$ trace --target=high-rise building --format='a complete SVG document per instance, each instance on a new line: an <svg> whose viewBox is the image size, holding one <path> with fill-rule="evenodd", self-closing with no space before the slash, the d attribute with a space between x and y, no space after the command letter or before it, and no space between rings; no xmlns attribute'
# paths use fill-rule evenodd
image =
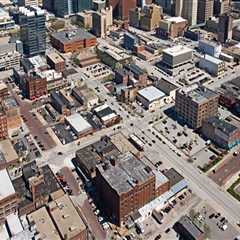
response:
<svg viewBox="0 0 240 240"><path fill-rule="evenodd" d="M100 11L106 7L106 1L104 0L93 0L92 5L92 9L95 11Z"/></svg>
<svg viewBox="0 0 240 240"><path fill-rule="evenodd" d="M197 129L201 127L204 120L208 119L210 117L216 116L218 112L218 103L219 95L213 91L202 86L196 84L186 88L184 88L176 92L175 109L179 117L187 124L193 129Z"/></svg>
<svg viewBox="0 0 240 240"><path fill-rule="evenodd" d="M146 31L151 31L156 28L159 27L160 21L161 21L163 12L162 7L159 6L155 4L150 4L152 5L145 5L143 9L139 8L131 9L130 12L130 25L136 27L138 27Z"/></svg>
<svg viewBox="0 0 240 240"><path fill-rule="evenodd" d="M228 12L230 8L230 1L228 0L214 0L214 16L219 16L223 14Z"/></svg>
<svg viewBox="0 0 240 240"><path fill-rule="evenodd" d="M57 15L55 16L64 17L68 16L73 13L73 7L72 0L54 0L53 3L53 12Z"/></svg>
<svg viewBox="0 0 240 240"><path fill-rule="evenodd" d="M197 21L197 13L198 1L196 0L176 0L175 9L175 14L176 16L180 16L188 20L188 24L191 26L194 25L196 25Z"/></svg>
<svg viewBox="0 0 240 240"><path fill-rule="evenodd" d="M43 0L43 8L47 9L49 11L53 12L56 16L63 17L67 17L75 13L77 13L86 10L90 10L92 7L92 0Z"/></svg>
<svg viewBox="0 0 240 240"><path fill-rule="evenodd" d="M219 17L218 30L218 41L222 43L226 43L227 41L232 39L232 34L233 22L232 17L228 14L224 14Z"/></svg>
<svg viewBox="0 0 240 240"><path fill-rule="evenodd" d="M142 15L140 19L140 25L141 29L148 31L151 31L158 27L159 27L160 21L161 21L163 12L162 7L158 6L154 4L150 4L152 5L148 5L144 6L142 13Z"/></svg>
<svg viewBox="0 0 240 240"><path fill-rule="evenodd" d="M155 0L155 3L159 5L163 8L163 12L169 15L175 15L175 10L176 0Z"/></svg>
<svg viewBox="0 0 240 240"><path fill-rule="evenodd" d="M109 29L110 25L111 27L113 23L112 11L112 7L110 6L103 9L100 11L94 11L92 14L92 32L98 37L105 37L106 34Z"/></svg>
<svg viewBox="0 0 240 240"><path fill-rule="evenodd" d="M106 162L101 165L97 165L96 172L96 188L98 191L98 195L101 199L101 202L104 203L104 210L111 220L111 221L120 226L127 220L130 215L149 202L155 198L155 189L156 181L155 176L152 170L146 166L146 165L131 154L127 153L120 156L119 159L113 158L110 162Z"/></svg>
<svg viewBox="0 0 240 240"><path fill-rule="evenodd" d="M136 8L137 4L137 0L108 0L108 5L111 5L113 9L113 16L122 20L128 20L129 18L129 11L132 9Z"/></svg>
<svg viewBox="0 0 240 240"><path fill-rule="evenodd" d="M199 0L198 3L197 21L197 23L205 23L209 18L213 16L213 0Z"/></svg>
<svg viewBox="0 0 240 240"><path fill-rule="evenodd" d="M23 50L24 54L28 56L32 56L45 53L46 47L46 32L45 23L46 19L45 16L44 11L37 7L33 7L29 6L30 7L20 7L19 10L19 16L20 34L20 38L23 44Z"/></svg>

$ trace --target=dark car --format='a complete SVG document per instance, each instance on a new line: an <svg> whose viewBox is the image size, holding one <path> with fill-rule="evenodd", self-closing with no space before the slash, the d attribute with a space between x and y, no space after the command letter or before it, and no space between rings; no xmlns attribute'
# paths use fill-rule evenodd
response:
<svg viewBox="0 0 240 240"><path fill-rule="evenodd" d="M172 229L168 228L165 230L165 233L169 233L171 230Z"/></svg>
<svg viewBox="0 0 240 240"><path fill-rule="evenodd" d="M209 214L209 219L211 219L216 216L215 215L214 213L210 215Z"/></svg>

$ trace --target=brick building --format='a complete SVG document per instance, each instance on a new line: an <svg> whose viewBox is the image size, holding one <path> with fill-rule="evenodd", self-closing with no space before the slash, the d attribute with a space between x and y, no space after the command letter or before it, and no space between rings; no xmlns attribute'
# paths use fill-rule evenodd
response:
<svg viewBox="0 0 240 240"><path fill-rule="evenodd" d="M58 32L51 34L50 39L52 46L61 52L65 53L72 52L77 52L81 50L82 49L94 46L97 44L96 37L88 32L81 29L77 29L79 30L68 31L64 31Z"/></svg>
<svg viewBox="0 0 240 240"><path fill-rule="evenodd" d="M18 207L19 214L22 215L27 214L43 206L49 202L49 201L64 195L64 193L49 166L47 165L40 167L37 166L35 161L27 164L23 166L22 171L22 175L12 181L16 192L21 200Z"/></svg>
<svg viewBox="0 0 240 240"><path fill-rule="evenodd" d="M0 99L2 99L7 96L8 96L8 88L6 84L4 83L0 83Z"/></svg>
<svg viewBox="0 0 240 240"><path fill-rule="evenodd" d="M19 204L19 199L14 189L10 178L6 169L2 169L4 170L0 170L0 224L4 223L6 219L6 217L12 213L13 213L17 212L18 202Z"/></svg>
<svg viewBox="0 0 240 240"><path fill-rule="evenodd" d="M183 17L171 17L169 18L168 18L161 20L159 26L156 30L157 37L158 36L164 38L175 38L181 36L183 36L185 31L187 28L188 24L187 20L182 18Z"/></svg>
<svg viewBox="0 0 240 240"><path fill-rule="evenodd" d="M150 168L140 161L135 158L132 154L126 153L115 159L113 158L108 162L103 163L102 165L98 165L96 171L96 188L98 191L98 195L101 201L105 207L105 213L110 217L111 221L120 226L126 221L129 216L141 207L155 198L155 176Z"/></svg>
<svg viewBox="0 0 240 240"><path fill-rule="evenodd" d="M87 228L70 198L66 195L63 196L49 203L48 208L49 206L49 213L59 233L60 233L61 239L70 240L86 240L88 239Z"/></svg>
<svg viewBox="0 0 240 240"><path fill-rule="evenodd" d="M46 57L48 65L53 69L57 71L55 72L63 72L65 69L65 62L64 60L60 55L55 52L52 52L48 54L47 53Z"/></svg>
<svg viewBox="0 0 240 240"><path fill-rule="evenodd" d="M9 96L3 99L2 104L4 111L7 117L7 125L8 129L12 129L20 127L22 123L20 111L19 107L15 99L14 98Z"/></svg>
<svg viewBox="0 0 240 240"><path fill-rule="evenodd" d="M219 95L213 91L205 87L196 85L191 86L180 90L176 92L175 107L178 117L188 124L191 128L196 129L201 128L203 120L210 118L208 117L216 116L218 112L218 103Z"/></svg>
<svg viewBox="0 0 240 240"><path fill-rule="evenodd" d="M1 105L0 110L0 138L1 140L6 138L8 135L8 129L7 120L7 116L2 107Z"/></svg>
<svg viewBox="0 0 240 240"><path fill-rule="evenodd" d="M23 84L23 93L28 99L33 100L47 94L47 79L45 78L41 78L37 73L33 73L33 74L25 76Z"/></svg>

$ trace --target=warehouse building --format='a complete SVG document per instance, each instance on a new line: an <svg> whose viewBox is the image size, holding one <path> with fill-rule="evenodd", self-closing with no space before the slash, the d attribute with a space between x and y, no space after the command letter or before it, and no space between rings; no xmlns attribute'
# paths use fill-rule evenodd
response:
<svg viewBox="0 0 240 240"><path fill-rule="evenodd" d="M138 91L137 98L137 100L141 102L144 108L150 111L154 111L158 108L162 107L165 103L165 93L164 93L157 88L153 86L150 86Z"/></svg>
<svg viewBox="0 0 240 240"><path fill-rule="evenodd" d="M93 109L93 111L103 124L108 127L113 125L114 124L118 123L121 119L119 115L117 115L115 111L114 111L106 104L99 106Z"/></svg>
<svg viewBox="0 0 240 240"><path fill-rule="evenodd" d="M224 73L225 69L225 63L221 60L216 58L209 55L205 55L205 56L201 58L199 64L199 68L203 69L209 73L210 74L214 76L218 76Z"/></svg>
<svg viewBox="0 0 240 240"><path fill-rule="evenodd" d="M85 136L90 133L93 132L93 128L88 121L87 121L78 113L74 113L74 114L69 116L65 118L66 123L70 126L73 132L79 137Z"/></svg>
<svg viewBox="0 0 240 240"><path fill-rule="evenodd" d="M182 46L178 45L170 48L168 48L163 50L162 54L163 54L162 58L162 62L171 68L174 68L180 66L184 64L192 61L193 52L192 49Z"/></svg>

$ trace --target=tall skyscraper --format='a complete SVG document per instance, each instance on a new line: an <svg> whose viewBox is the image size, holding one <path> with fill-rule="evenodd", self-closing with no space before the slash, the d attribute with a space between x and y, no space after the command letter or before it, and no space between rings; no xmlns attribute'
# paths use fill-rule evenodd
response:
<svg viewBox="0 0 240 240"><path fill-rule="evenodd" d="M209 18L213 16L213 0L198 0L198 8L197 19L197 23L205 23Z"/></svg>
<svg viewBox="0 0 240 240"><path fill-rule="evenodd" d="M219 16L223 14L228 12L230 8L230 1L228 0L214 0L214 16Z"/></svg>
<svg viewBox="0 0 240 240"><path fill-rule="evenodd" d="M92 8L92 0L43 0L43 8L47 9L47 10L52 12L57 16L62 17L66 17L75 13L76 13L80 12L84 10L88 10Z"/></svg>
<svg viewBox="0 0 240 240"><path fill-rule="evenodd" d="M46 32L45 23L46 19L45 16L44 11L37 7L33 7L29 6L30 7L20 7L19 10L19 16L20 34L20 38L23 44L23 49L24 53L28 56L32 56L45 53L46 47Z"/></svg>
<svg viewBox="0 0 240 240"><path fill-rule="evenodd" d="M188 24L191 25L189 26L196 25L197 21L197 12L198 4L198 0L181 0L183 1L182 5L181 14L182 17L188 20Z"/></svg>
<svg viewBox="0 0 240 240"><path fill-rule="evenodd" d="M219 17L218 32L218 41L222 43L226 43L227 41L232 39L232 34L233 22L232 17L228 14L224 14Z"/></svg>
<svg viewBox="0 0 240 240"><path fill-rule="evenodd" d="M105 37L106 34L110 27L113 23L112 11L112 7L110 6L103 9L100 10L102 11L94 11L92 15L92 30L94 34L98 37Z"/></svg>
<svg viewBox="0 0 240 240"><path fill-rule="evenodd" d="M137 4L137 0L108 0L108 5L111 5L113 9L113 16L122 20L128 20L129 18L129 11L132 9L136 8Z"/></svg>
<svg viewBox="0 0 240 240"><path fill-rule="evenodd" d="M176 9L175 11L176 0L155 0L155 3L159 5L163 8L163 12L173 16L175 15Z"/></svg>

